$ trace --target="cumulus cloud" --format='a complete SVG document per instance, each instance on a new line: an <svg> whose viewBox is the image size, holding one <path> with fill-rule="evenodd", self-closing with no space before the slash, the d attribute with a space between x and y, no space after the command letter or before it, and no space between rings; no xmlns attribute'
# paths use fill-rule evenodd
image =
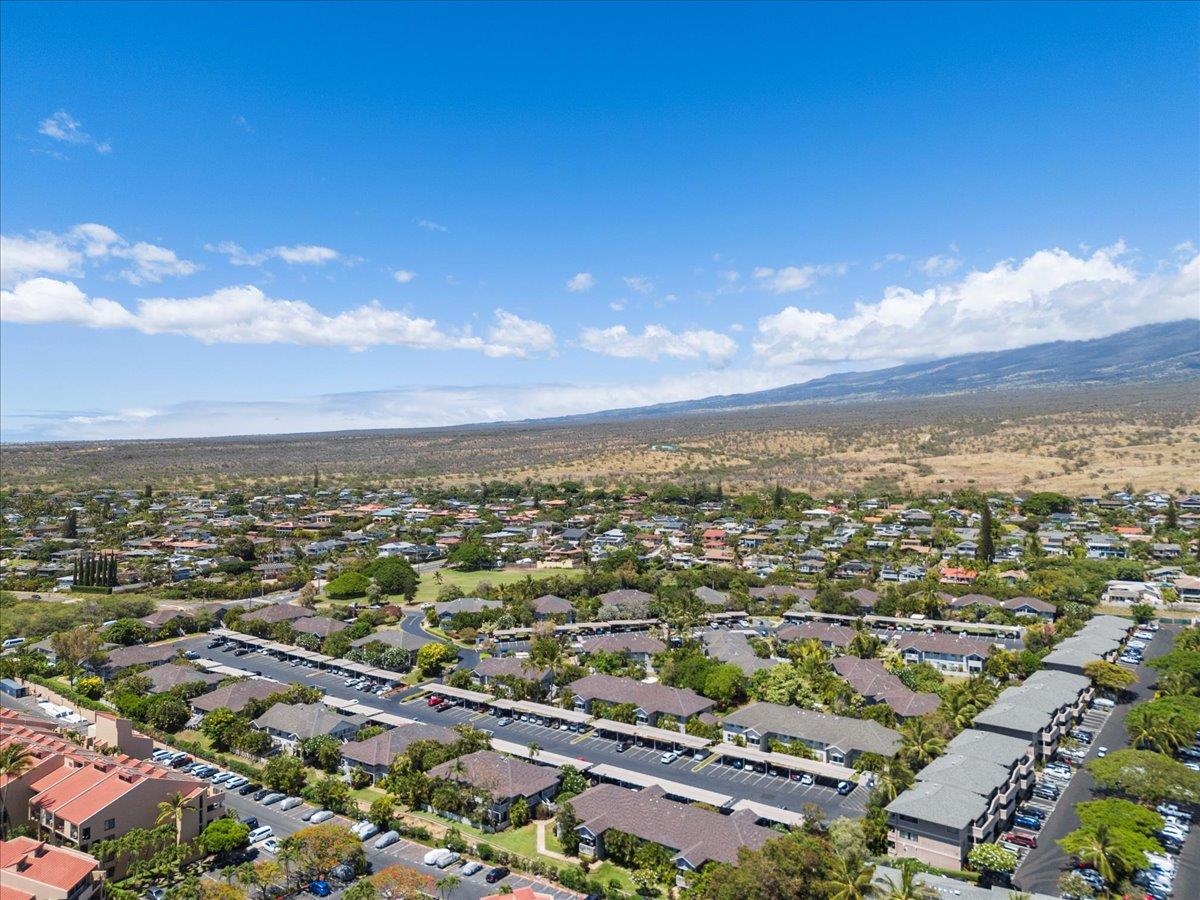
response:
<svg viewBox="0 0 1200 900"><path fill-rule="evenodd" d="M623 324L604 328L586 328L581 332L580 345L590 351L618 358L635 358L655 361L664 356L677 359L692 359L703 358L712 366L725 366L737 352L737 344L725 334L709 330L698 330L675 332L661 325L653 324L645 326L640 334L631 333Z"/></svg>
<svg viewBox="0 0 1200 900"><path fill-rule="evenodd" d="M653 283L650 279L643 276L627 276L622 279L629 289L644 295L648 295L652 293L654 289Z"/></svg>
<svg viewBox="0 0 1200 900"><path fill-rule="evenodd" d="M109 227L96 223L83 223L64 234L36 232L29 236L0 236L0 283L7 287L34 275L81 275L85 261L95 264L118 260L129 264L118 272L119 277L133 284L160 282L164 277L191 275L200 268L194 263L179 257L170 249L146 242L130 243Z"/></svg>
<svg viewBox="0 0 1200 900"><path fill-rule="evenodd" d="M587 291L593 287L595 283L594 277L589 272L579 272L566 281L566 287L569 292L578 293Z"/></svg>
<svg viewBox="0 0 1200 900"><path fill-rule="evenodd" d="M758 267L753 272L753 276L763 288L777 294L790 293L807 289L815 285L818 279L822 277L844 275L847 268L845 264L822 265L788 266L778 269L767 267Z"/></svg>
<svg viewBox="0 0 1200 900"><path fill-rule="evenodd" d="M426 230L445 233L449 230L446 226L427 219L421 219L417 221L417 226Z"/></svg>
<svg viewBox="0 0 1200 900"><path fill-rule="evenodd" d="M39 133L60 142L81 146L87 146L91 147L101 154L107 154L111 152L111 145L107 142L98 141L94 138L83 128L82 124L65 110L59 110L40 122L38 129Z"/></svg>
<svg viewBox="0 0 1200 900"><path fill-rule="evenodd" d="M971 271L956 282L945 283L921 292L898 286L887 287L878 303L855 303L853 314L846 316L792 306L760 319L754 350L768 365L790 365L815 361L863 361L895 363L980 351L1008 349L1058 339L1087 339L1108 335L1134 326L1195 316L1200 308L1200 256L1150 275L1141 275L1123 261L1125 246L1118 244L1082 258L1062 249L1040 250L1022 261L1004 260L985 271Z"/></svg>
<svg viewBox="0 0 1200 900"><path fill-rule="evenodd" d="M347 258L334 249L325 246L304 244L288 246L281 245L253 253L247 251L238 244L231 241L225 241L217 244L205 244L205 250L226 256L231 264L237 266L258 266L270 259L277 259L291 265L322 265L333 261L351 262Z"/></svg>
<svg viewBox="0 0 1200 900"><path fill-rule="evenodd" d="M25 324L66 324L94 328L129 328L145 334L170 334L186 336L207 344L288 344L360 350L385 345L434 350L471 350L495 357L523 357L552 351L555 341L553 331L546 325L497 309L485 337L474 335L469 327L444 329L434 320L383 307L375 301L329 316L303 301L272 299L256 286L228 287L203 296L190 298L151 298L139 300L134 311L112 300L89 297L73 283L44 277L23 281L12 290L0 291L0 321Z"/></svg>
<svg viewBox="0 0 1200 900"><path fill-rule="evenodd" d="M417 277L417 273L406 269L397 269L392 272L392 275L395 281L401 284L407 284L411 282Z"/></svg>

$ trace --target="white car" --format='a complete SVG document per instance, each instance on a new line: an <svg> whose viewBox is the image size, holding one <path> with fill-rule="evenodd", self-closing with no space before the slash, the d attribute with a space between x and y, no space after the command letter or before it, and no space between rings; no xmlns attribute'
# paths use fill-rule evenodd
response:
<svg viewBox="0 0 1200 900"><path fill-rule="evenodd" d="M803 785L810 786L814 784L815 782L814 776L810 773L803 773L800 778L800 783Z"/></svg>
<svg viewBox="0 0 1200 900"><path fill-rule="evenodd" d="M361 840L365 841L379 833L379 827L372 823L368 823L368 825L359 832L358 835Z"/></svg>
<svg viewBox="0 0 1200 900"><path fill-rule="evenodd" d="M461 855L456 852L445 850L435 863L435 866L440 869L444 869L448 867L461 859Z"/></svg>
<svg viewBox="0 0 1200 900"><path fill-rule="evenodd" d="M1108 747L1102 746L1098 748L1097 754L1098 758L1105 758L1108 752Z"/></svg>
<svg viewBox="0 0 1200 900"><path fill-rule="evenodd" d="M664 754L660 758L660 763L666 765L671 764L680 758L680 752L672 750Z"/></svg>
<svg viewBox="0 0 1200 900"><path fill-rule="evenodd" d="M327 810L320 810L312 815L309 820L310 823L315 824L319 824L327 821L333 818L335 814L331 811Z"/></svg>
<svg viewBox="0 0 1200 900"><path fill-rule="evenodd" d="M277 854L280 848L279 841L273 837L264 841L258 845L260 850L273 854Z"/></svg>

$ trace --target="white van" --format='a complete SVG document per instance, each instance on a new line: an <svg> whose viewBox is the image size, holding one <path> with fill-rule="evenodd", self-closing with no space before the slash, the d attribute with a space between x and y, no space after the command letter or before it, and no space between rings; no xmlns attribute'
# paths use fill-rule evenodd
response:
<svg viewBox="0 0 1200 900"><path fill-rule="evenodd" d="M264 825L251 830L248 834L247 839L249 843L253 844L273 836L273 828L268 825Z"/></svg>
<svg viewBox="0 0 1200 900"><path fill-rule="evenodd" d="M0 648L7 650L19 646L25 642L25 638L21 637L12 637L4 640Z"/></svg>

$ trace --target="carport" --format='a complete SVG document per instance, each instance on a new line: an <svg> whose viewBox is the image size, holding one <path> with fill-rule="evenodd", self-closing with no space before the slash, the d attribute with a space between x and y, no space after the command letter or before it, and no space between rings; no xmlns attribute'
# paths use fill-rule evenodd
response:
<svg viewBox="0 0 1200 900"><path fill-rule="evenodd" d="M653 785L659 785L669 798L687 802L699 802L709 804L718 809L724 809L732 807L734 797L713 791L668 780L607 764L595 764L588 771L588 775L600 781L613 783L626 787L641 789Z"/></svg>
<svg viewBox="0 0 1200 900"><path fill-rule="evenodd" d="M499 698L491 702L493 710L511 715L515 713L532 715L558 722L565 722L571 724L587 724L593 718L590 714L580 711L564 709L530 701L516 701L505 698Z"/></svg>
<svg viewBox="0 0 1200 900"><path fill-rule="evenodd" d="M494 702L494 696L486 693L459 688L444 684L428 684L420 687L425 694L436 694L445 698L455 699L476 710L484 710Z"/></svg>
<svg viewBox="0 0 1200 900"><path fill-rule="evenodd" d="M531 753L529 746L494 738L491 742L492 749L498 752L525 759L538 764L550 765L560 768L569 765L582 772L588 772L592 768L592 764L584 760L542 749L538 749L535 753Z"/></svg>
<svg viewBox="0 0 1200 900"><path fill-rule="evenodd" d="M416 720L407 718L383 711L377 711L369 715L371 721L390 727L398 727L414 723Z"/></svg>
<svg viewBox="0 0 1200 900"><path fill-rule="evenodd" d="M646 725L631 725L607 719L595 719L591 725L598 731L633 738L638 741L648 742L656 748L661 744L669 745L672 750L682 748L694 751L708 747L711 741L706 738L685 733Z"/></svg>
<svg viewBox="0 0 1200 900"><path fill-rule="evenodd" d="M797 812L746 799L740 799L733 804L732 811L738 811L742 809L751 809L760 819L792 827L800 827L804 822L804 816Z"/></svg>
<svg viewBox="0 0 1200 900"><path fill-rule="evenodd" d="M830 763L826 763L776 752L769 752L728 743L722 743L713 748L713 752L723 759L738 759L756 765L763 765L769 771L773 769L789 773L807 773L829 782L854 781L857 774L853 769Z"/></svg>

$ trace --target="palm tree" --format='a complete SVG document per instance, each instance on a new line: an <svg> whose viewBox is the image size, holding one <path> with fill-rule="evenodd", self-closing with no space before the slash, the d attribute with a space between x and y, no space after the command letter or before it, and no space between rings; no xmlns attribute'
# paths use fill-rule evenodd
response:
<svg viewBox="0 0 1200 900"><path fill-rule="evenodd" d="M878 895L878 889L874 882L875 865L866 862L856 855L844 855L838 854L833 857L832 876L823 883L831 900L868 900Z"/></svg>
<svg viewBox="0 0 1200 900"><path fill-rule="evenodd" d="M7 818L4 814L5 807L5 795L7 791L8 784L33 764L34 758L27 745L19 744L11 740L6 746L0 748L0 783L0 808L0 837L7 833Z"/></svg>
<svg viewBox="0 0 1200 900"><path fill-rule="evenodd" d="M907 721L900 729L903 740L901 756L916 768L923 767L939 756L945 748L945 740L936 734L928 722L921 718L914 718Z"/></svg>
<svg viewBox="0 0 1200 900"><path fill-rule="evenodd" d="M175 827L175 843L178 847L182 841L182 824L184 813L188 808L189 799L180 792L176 792L158 804L158 816L156 820L156 825L162 825L173 822Z"/></svg>
<svg viewBox="0 0 1200 900"><path fill-rule="evenodd" d="M447 900L457 886L461 883L462 879L459 876L450 874L436 881L436 887L442 900Z"/></svg>
<svg viewBox="0 0 1200 900"><path fill-rule="evenodd" d="M537 742L530 742L527 748L530 760L534 760L538 756L542 749Z"/></svg>
<svg viewBox="0 0 1200 900"><path fill-rule="evenodd" d="M875 790L879 792L885 804L891 802L913 783L913 774L901 759L894 759L889 762L888 766L876 775L876 781Z"/></svg>
<svg viewBox="0 0 1200 900"><path fill-rule="evenodd" d="M1106 883L1115 884L1119 880L1117 873L1118 865L1117 860L1118 844L1111 834L1107 823L1101 823L1087 835L1087 842L1075 852L1076 857L1096 870Z"/></svg>
<svg viewBox="0 0 1200 900"><path fill-rule="evenodd" d="M941 711L947 721L956 731L961 730L969 726L981 707L973 703L966 691L958 690L948 694L942 702Z"/></svg>
<svg viewBox="0 0 1200 900"><path fill-rule="evenodd" d="M898 882L890 876L883 878L886 889L885 900L935 900L937 894L923 882L918 882L916 878L918 871L911 861L903 860L899 864L900 878Z"/></svg>
<svg viewBox="0 0 1200 900"><path fill-rule="evenodd" d="M1196 695L1196 688L1192 677L1189 673L1175 671L1162 673L1157 679L1157 689L1160 694L1172 696Z"/></svg>

